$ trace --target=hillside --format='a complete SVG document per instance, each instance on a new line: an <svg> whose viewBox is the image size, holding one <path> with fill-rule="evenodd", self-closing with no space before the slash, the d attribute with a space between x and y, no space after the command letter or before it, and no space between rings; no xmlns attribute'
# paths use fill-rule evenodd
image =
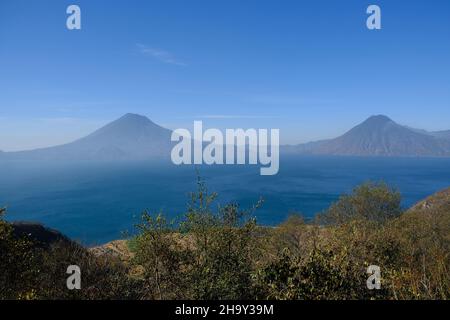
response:
<svg viewBox="0 0 450 320"><path fill-rule="evenodd" d="M438 210L446 207L450 208L450 188L441 191L434 194L419 202L412 207L411 207L409 211L426 210Z"/></svg>

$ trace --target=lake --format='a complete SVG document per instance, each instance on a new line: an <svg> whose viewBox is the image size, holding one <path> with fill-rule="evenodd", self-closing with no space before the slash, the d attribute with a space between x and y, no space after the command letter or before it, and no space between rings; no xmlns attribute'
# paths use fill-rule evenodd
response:
<svg viewBox="0 0 450 320"><path fill-rule="evenodd" d="M68 163L64 164L43 162L0 162L0 206L7 206L7 219L13 221L21 220L39 222L62 232L70 237L88 245L100 244L122 237L124 231L133 232L135 224L139 222L139 215L145 209L155 212L163 212L170 217L175 217L183 213L187 205L189 192L195 191L197 174L194 166L177 166L152 163ZM357 185L369 180L376 181L383 180L400 191L403 197L403 206L407 207L439 190L450 186L450 158L380 158L291 156L281 158L279 175L271 176L259 176L259 166L197 166L199 173L205 180L209 189L219 193L219 202L223 204L230 201L238 202L242 208L249 208L263 196L264 206L255 213L258 223L264 225L275 225L285 220L290 213L302 213L307 219L325 209L343 193L348 193Z"/></svg>

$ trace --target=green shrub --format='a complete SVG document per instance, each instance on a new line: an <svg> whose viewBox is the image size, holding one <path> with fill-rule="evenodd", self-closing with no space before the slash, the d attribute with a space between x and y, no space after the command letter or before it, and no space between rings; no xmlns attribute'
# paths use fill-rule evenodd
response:
<svg viewBox="0 0 450 320"><path fill-rule="evenodd" d="M209 194L203 181L198 180L198 192L191 194L191 203L185 216L181 218L181 223L176 226L172 224L167 224L166 220L160 215L153 217L147 213L143 214L142 223L139 227L140 233L137 238L137 248L134 262L144 268L143 275L152 298L164 299L171 298L198 299L230 299L251 298L253 292L248 289L252 287L251 273L253 269L253 257L256 253L256 247L253 238L256 227L255 219L247 218L249 211L241 211L236 204L230 204L213 211L212 206L216 199L216 194Z"/></svg>
<svg viewBox="0 0 450 320"><path fill-rule="evenodd" d="M351 195L342 195L337 202L333 204L325 213L320 216L322 222L328 224L342 224L353 220L360 219L382 223L388 220L400 216L402 212L401 205L401 196L399 192L391 188L382 182L378 183L373 183L369 182L355 188Z"/></svg>
<svg viewBox="0 0 450 320"><path fill-rule="evenodd" d="M70 299L99 300L112 299L116 300L129 299L139 299L141 296L140 283L128 276L128 268L119 260L110 256L103 256L97 257L83 247L75 243L60 242L54 244L47 250L42 253L41 258L41 264L43 272L40 273L38 279L39 287L37 290L37 297L40 299ZM81 273L81 290L67 290L66 279L70 276L66 273L68 265L76 265L80 267Z"/></svg>

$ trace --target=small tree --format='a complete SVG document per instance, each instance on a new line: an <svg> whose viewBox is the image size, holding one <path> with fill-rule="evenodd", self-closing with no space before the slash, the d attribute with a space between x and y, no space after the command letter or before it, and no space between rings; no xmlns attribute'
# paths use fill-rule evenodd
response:
<svg viewBox="0 0 450 320"><path fill-rule="evenodd" d="M168 223L161 214L155 217L144 212L142 223L139 227L140 232L136 239L136 251L134 263L144 269L142 273L148 293L146 298L169 299L235 299L250 298L252 283L253 258L256 253L256 244L254 240L254 234L256 226L255 220L248 216L251 211L241 211L237 204L229 204L223 207L218 206L216 212L212 207L218 194L209 193L204 182L199 178L197 192L191 194L191 200L187 212L181 219L181 224Z"/></svg>
<svg viewBox="0 0 450 320"><path fill-rule="evenodd" d="M144 212L142 216L142 222L138 226L139 234L134 241L135 256L133 259L133 264L142 268L142 275L144 282L143 298L150 299L174 299L187 298L184 286L186 282L184 278L187 249L183 244L180 235L176 233L175 227L172 223L168 223L164 216L160 214L153 216L149 212Z"/></svg>
<svg viewBox="0 0 450 320"><path fill-rule="evenodd" d="M261 201L250 210L241 210L237 204L232 203L223 207L219 206L216 212L211 207L217 197L216 193L209 194L204 181L198 179L198 192L191 195L191 204L182 227L182 231L191 235L193 240L192 263L189 274L193 299L244 299L252 297L252 281L251 276L257 247L255 241L256 221L250 214L261 205Z"/></svg>
<svg viewBox="0 0 450 320"><path fill-rule="evenodd" d="M329 224L342 224L354 220L358 220L362 219L379 223L383 223L389 220L397 217L402 213L401 204L401 196L399 192L382 182L378 183L373 183L369 182L355 188L351 195L344 195L335 203L320 217L322 222Z"/></svg>

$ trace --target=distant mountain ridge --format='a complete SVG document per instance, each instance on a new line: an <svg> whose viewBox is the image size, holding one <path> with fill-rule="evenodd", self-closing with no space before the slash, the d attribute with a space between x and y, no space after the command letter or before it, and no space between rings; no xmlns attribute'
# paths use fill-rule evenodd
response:
<svg viewBox="0 0 450 320"><path fill-rule="evenodd" d="M437 138L446 139L450 139L450 130L436 131L427 131L422 129L418 129L406 126L405 127L407 128L415 132L416 132L428 135L433 136Z"/></svg>
<svg viewBox="0 0 450 320"><path fill-rule="evenodd" d="M0 159L25 160L88 160L98 161L164 159L169 161L172 148L176 142L171 141L172 131L156 124L144 116L129 113L108 124L85 137L64 145L27 151L11 152L0 152ZM349 156L417 156L450 157L450 131L429 132L400 125L384 115L379 115L370 117L341 136L333 139L311 142L303 144L281 146L280 151L283 154L338 155Z"/></svg>
<svg viewBox="0 0 450 320"><path fill-rule="evenodd" d="M430 132L430 134L438 138L449 139L450 139L450 130L446 130L444 131L440 131Z"/></svg>
<svg viewBox="0 0 450 320"><path fill-rule="evenodd" d="M450 156L450 140L428 132L424 133L398 124L383 114L370 117L362 123L356 126L341 136L334 139L325 140L307 143L294 146L287 146L283 147L284 152L289 153L305 154L326 155L370 156Z"/></svg>

